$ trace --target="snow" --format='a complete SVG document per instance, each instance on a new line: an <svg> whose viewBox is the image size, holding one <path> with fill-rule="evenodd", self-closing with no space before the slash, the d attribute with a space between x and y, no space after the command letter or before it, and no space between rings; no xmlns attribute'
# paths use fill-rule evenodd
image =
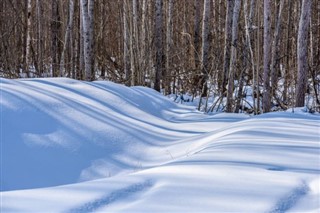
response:
<svg viewBox="0 0 320 213"><path fill-rule="evenodd" d="M140 87L129 87L105 81L85 82L62 78L9 80L0 78L1 100L1 212L250 212L320 212L320 116L316 114L308 114L301 108L296 108L293 112L276 112L255 116L219 113L209 115L196 111L194 107L177 104L151 89Z"/></svg>

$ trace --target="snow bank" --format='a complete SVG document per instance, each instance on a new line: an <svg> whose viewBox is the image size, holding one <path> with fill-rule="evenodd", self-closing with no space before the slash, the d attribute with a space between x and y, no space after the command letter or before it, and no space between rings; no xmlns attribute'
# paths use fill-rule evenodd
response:
<svg viewBox="0 0 320 213"><path fill-rule="evenodd" d="M245 115L223 114L205 115L189 107L178 105L150 89L141 87L130 88L109 82L83 82L67 79L0 80L1 86L1 212L288 212L316 212L320 210L319 196L320 172L320 116L303 113L271 113L253 117Z"/></svg>

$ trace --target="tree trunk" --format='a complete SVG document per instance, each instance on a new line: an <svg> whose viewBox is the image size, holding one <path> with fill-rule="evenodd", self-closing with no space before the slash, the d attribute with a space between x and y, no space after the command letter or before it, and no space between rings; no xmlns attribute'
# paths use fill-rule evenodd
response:
<svg viewBox="0 0 320 213"><path fill-rule="evenodd" d="M167 12L168 16L166 28L166 53L165 68L163 71L163 76L164 94L167 95L170 93L170 89L169 91L170 85L170 79L171 78L167 77L171 75L170 70L171 72L171 61L172 35L172 30L173 24L172 26L173 10L173 0L169 0L167 7Z"/></svg>
<svg viewBox="0 0 320 213"><path fill-rule="evenodd" d="M138 84L138 80L137 82L138 76L138 72L139 70L138 63L137 59L141 57L139 57L138 38L138 31L137 27L138 27L137 7L137 0L132 0L132 21L131 47L131 86L134 86Z"/></svg>
<svg viewBox="0 0 320 213"><path fill-rule="evenodd" d="M298 70L297 77L296 98L296 102L295 106L297 107L301 107L305 105L305 95L307 83L308 65L308 59L307 57L308 53L307 46L308 48L307 41L309 27L309 23L311 11L311 8L312 0L303 0L302 2L302 6L299 24L298 36L297 51Z"/></svg>
<svg viewBox="0 0 320 213"><path fill-rule="evenodd" d="M52 77L56 77L58 76L59 66L59 47L58 49L59 43L59 38L60 20L59 7L58 2L60 0L52 0L52 11L51 30L51 48L52 68Z"/></svg>
<svg viewBox="0 0 320 213"><path fill-rule="evenodd" d="M287 29L287 36L286 51L287 55L286 60L286 65L284 75L284 85L283 96L283 100L286 104L288 101L288 96L289 78L289 69L291 69L290 64L290 59L289 55L291 43L290 40L291 36L291 32L292 26L291 27L292 21L292 1L290 1L288 2L289 6L288 4Z"/></svg>
<svg viewBox="0 0 320 213"><path fill-rule="evenodd" d="M25 27L25 36L24 34L25 42L25 47L24 70L27 75L27 77L30 77L30 57L31 47L31 15L31 0L26 0L25 3L25 16L26 20Z"/></svg>
<svg viewBox="0 0 320 213"><path fill-rule="evenodd" d="M37 34L38 42L37 48L38 54L38 68L39 66L38 75L40 77L42 77L43 73L43 38L42 40L43 34L42 36L43 32L42 28L43 22L43 17L42 2L41 0L37 0L36 5L37 12L38 26L38 30Z"/></svg>
<svg viewBox="0 0 320 213"><path fill-rule="evenodd" d="M129 43L128 21L128 17L127 12L128 14L127 7L127 0L124 0L123 3L123 42L123 59L124 69L126 84L128 87L130 84L131 75L130 62Z"/></svg>
<svg viewBox="0 0 320 213"><path fill-rule="evenodd" d="M146 22L147 16L147 0L143 0L142 5L142 9L141 28L141 37L140 41L142 41L141 44L141 50L140 55L141 53L140 61L141 59L140 73L141 71L140 80L139 80L143 86L146 82L145 80L147 65L147 55L146 46L147 40L146 27L147 20Z"/></svg>
<svg viewBox="0 0 320 213"><path fill-rule="evenodd" d="M155 31L155 42L156 54L155 81L154 89L160 92L160 81L161 79L163 62L162 57L163 53L162 46L162 0L156 0L156 8Z"/></svg>
<svg viewBox="0 0 320 213"><path fill-rule="evenodd" d="M264 67L263 78L264 87L263 96L263 111L266 112L270 112L271 108L271 99L270 92L271 94L270 79L270 59L271 53L270 55L271 45L271 40L270 21L271 15L270 4L270 0L264 0L264 34L263 55L263 69Z"/></svg>
<svg viewBox="0 0 320 213"><path fill-rule="evenodd" d="M200 1L198 0L194 0L194 8L195 12L194 21L194 44L195 66L196 70L200 69L201 65L200 50L201 47L200 42L200 32L201 28L200 23Z"/></svg>
<svg viewBox="0 0 320 213"><path fill-rule="evenodd" d="M73 23L74 9L74 0L69 0L69 18L65 34L63 48L61 55L60 62L60 75L61 77L64 76L65 72L65 53L67 49L68 43L70 39L71 32L73 27Z"/></svg>
<svg viewBox="0 0 320 213"><path fill-rule="evenodd" d="M201 86L202 88L201 97L206 97L207 95L207 83L209 72L209 60L208 62L209 56L209 46L210 42L209 38L210 28L210 21L209 23L210 15L210 0L205 0L204 5L203 13L202 32L202 42L201 61Z"/></svg>
<svg viewBox="0 0 320 213"><path fill-rule="evenodd" d="M239 22L238 21L240 12L241 4L241 0L235 0L234 4L232 26L232 43L230 61L229 76L228 81L227 100L226 112L233 112L233 106L234 98L233 100L234 83L234 79L235 65L237 56L238 30L238 26Z"/></svg>
<svg viewBox="0 0 320 213"><path fill-rule="evenodd" d="M226 86L228 80L230 60L231 49L232 41L232 20L234 4L234 0L227 0L227 8L225 26L225 40L224 57L223 62L224 60L223 71L223 81L221 85L220 91L222 96L225 96Z"/></svg>
<svg viewBox="0 0 320 213"><path fill-rule="evenodd" d="M284 2L284 0L281 0L280 3L278 11L278 15L276 23L276 29L275 27L274 37L272 45L271 65L271 97L276 95L277 84L278 70L276 69L277 67L277 61L279 57L280 45L280 39L281 27L282 17L282 13Z"/></svg>
<svg viewBox="0 0 320 213"><path fill-rule="evenodd" d="M94 0L80 0L81 6L82 15L83 29L84 49L85 75L85 80L90 81L94 80L93 51L93 29L94 31L93 24L93 18L94 4Z"/></svg>

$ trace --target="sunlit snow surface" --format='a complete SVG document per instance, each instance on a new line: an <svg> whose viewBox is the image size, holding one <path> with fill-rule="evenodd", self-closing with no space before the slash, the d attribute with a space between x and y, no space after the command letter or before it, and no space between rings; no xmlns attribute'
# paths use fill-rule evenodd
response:
<svg viewBox="0 0 320 213"><path fill-rule="evenodd" d="M151 89L140 87L127 87L109 82L84 82L68 79L48 79L14 80L0 79L1 97L1 212L163 212L320 212L320 118L318 114L312 115L296 109L294 114L289 112L271 113L253 117L242 114L223 114L205 115L186 106L176 104Z"/></svg>

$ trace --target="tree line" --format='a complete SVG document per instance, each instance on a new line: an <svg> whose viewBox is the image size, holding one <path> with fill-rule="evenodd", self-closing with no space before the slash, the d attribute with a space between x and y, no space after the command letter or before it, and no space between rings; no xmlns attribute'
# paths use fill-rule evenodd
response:
<svg viewBox="0 0 320 213"><path fill-rule="evenodd" d="M0 5L0 76L8 78L33 77L66 77L90 81L98 79L105 79L131 86L142 85L151 87L166 94L184 92L205 97L212 95L219 97L214 105L220 104L226 99L225 112L238 112L241 107L241 100L248 94L244 90L245 86L252 87L253 104L252 109L254 113L269 112L274 104L283 109L293 106L304 106L306 98L311 94L315 104L319 109L320 59L320 1L314 0L137 0L1 0Z"/></svg>

